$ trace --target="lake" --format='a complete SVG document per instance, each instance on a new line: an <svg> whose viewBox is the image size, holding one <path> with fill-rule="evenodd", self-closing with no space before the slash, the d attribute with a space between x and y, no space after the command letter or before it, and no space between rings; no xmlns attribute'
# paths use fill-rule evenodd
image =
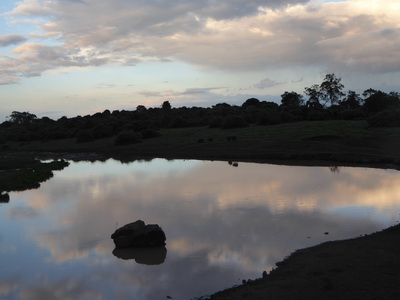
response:
<svg viewBox="0 0 400 300"><path fill-rule="evenodd" d="M342 167L309 167L246 163L155 159L151 161L139 161L124 163L114 160L103 162L71 162L70 166L61 171L56 171L54 177L43 183L39 189L10 193L10 202L0 204L0 299L193 299L242 283L243 279L258 279L264 270L268 272L281 260L295 250L327 241L361 236L397 224L400 220L400 172L392 170ZM134 250L116 253L111 236L115 229L139 219L149 224L159 224L167 235L166 247L146 251Z"/></svg>

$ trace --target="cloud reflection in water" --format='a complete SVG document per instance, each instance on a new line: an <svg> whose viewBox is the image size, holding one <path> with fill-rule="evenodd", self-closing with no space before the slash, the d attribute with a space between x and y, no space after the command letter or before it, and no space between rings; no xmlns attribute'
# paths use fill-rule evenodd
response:
<svg viewBox="0 0 400 300"><path fill-rule="evenodd" d="M383 228L394 223L400 211L400 175L396 172L370 169L342 168L339 173L332 173L329 168L295 167L241 163L236 169L223 162L177 161L169 162L162 160L124 164L111 160L104 163L74 163L43 184L40 189L13 195L13 201L2 207L0 214L7 214L7 220L0 221L1 228L0 253L7 243L12 242L6 229L21 225L17 208L24 204L25 212L35 212L35 218L23 219L26 236L19 238L32 249L30 265L23 270L6 264L1 281L11 280L10 286L19 286L12 291L3 293L10 299L44 299L42 295L74 295L74 299L107 298L163 299L168 295L177 299L187 299L209 293L240 283L242 279L260 277L263 270L270 270L275 263L295 250L329 240L353 237ZM158 253L158 265L141 253L129 253L139 264L112 256L114 246L110 236L114 229L137 219L161 225L167 236L166 251ZM21 252L9 253L8 261L18 265ZM114 252L119 257L127 255ZM12 283L11 276L17 279Z"/></svg>

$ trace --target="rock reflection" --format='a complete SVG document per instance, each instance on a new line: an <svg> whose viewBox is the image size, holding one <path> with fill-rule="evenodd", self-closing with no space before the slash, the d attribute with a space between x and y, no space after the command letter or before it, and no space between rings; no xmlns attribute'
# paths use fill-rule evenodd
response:
<svg viewBox="0 0 400 300"><path fill-rule="evenodd" d="M137 248L125 248L121 249L115 248L112 253L115 256L120 259L127 260L135 260L135 262L139 264L150 265L159 265L164 263L167 255L167 250L165 246L159 247Z"/></svg>

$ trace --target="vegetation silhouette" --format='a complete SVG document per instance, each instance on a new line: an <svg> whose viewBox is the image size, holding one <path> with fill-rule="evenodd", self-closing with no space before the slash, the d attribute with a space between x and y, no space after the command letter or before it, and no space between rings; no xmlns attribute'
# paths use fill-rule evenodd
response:
<svg viewBox="0 0 400 300"><path fill-rule="evenodd" d="M255 98L247 99L241 106L224 103L219 103L210 107L185 107L173 108L169 101L164 101L160 107L147 108L143 105L138 105L136 109L131 111L125 110L111 112L107 110L90 115L69 118L65 116L55 120L45 117L39 118L32 113L14 111L5 122L0 124L0 148L6 151L8 141L24 142L29 141L44 141L66 139L74 139L78 143L85 143L105 138L114 137L114 145L123 145L135 143L160 136L160 129L167 128L183 128L204 126L224 129L241 128L252 125L269 125L302 121L331 120L367 120L369 125L375 127L383 126L388 127L400 126L399 118L400 112L400 94L396 92L386 93L372 88L365 91L360 95L350 89L346 94L341 79L334 74L327 74L321 84L316 84L305 88L305 96L292 91L281 94L281 105L268 101L261 101Z"/></svg>
<svg viewBox="0 0 400 300"><path fill-rule="evenodd" d="M50 162L43 162L34 158L17 156L12 158L8 157L7 158L3 157L0 158L0 203L8 203L10 199L9 192L14 191L21 191L29 189L35 189L40 187L40 183L50 179L53 175L53 170L61 170L70 164L64 160L53 160Z"/></svg>

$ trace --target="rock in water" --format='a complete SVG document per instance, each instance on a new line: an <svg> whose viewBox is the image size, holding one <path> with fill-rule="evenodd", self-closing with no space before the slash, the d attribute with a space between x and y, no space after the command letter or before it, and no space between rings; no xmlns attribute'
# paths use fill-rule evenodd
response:
<svg viewBox="0 0 400 300"><path fill-rule="evenodd" d="M159 225L155 224L151 224L145 225L144 221L140 220L135 221L137 222L130 223L122 227L117 229L111 236L114 241L116 248L144 247L150 247L163 246L165 245L166 237L164 232Z"/></svg>

